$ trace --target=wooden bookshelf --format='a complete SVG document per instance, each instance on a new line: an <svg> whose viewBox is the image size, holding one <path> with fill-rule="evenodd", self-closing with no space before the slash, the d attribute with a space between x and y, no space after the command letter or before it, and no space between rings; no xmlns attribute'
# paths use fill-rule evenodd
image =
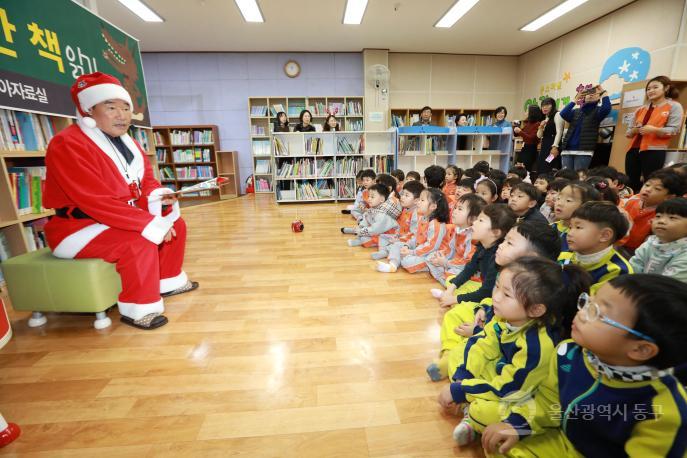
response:
<svg viewBox="0 0 687 458"><path fill-rule="evenodd" d="M240 197L239 169L238 160L238 151L216 151L216 155L218 176L225 178L229 180L228 184L220 187L219 196L221 200L232 198Z"/></svg>
<svg viewBox="0 0 687 458"><path fill-rule="evenodd" d="M219 137L217 125L169 125L169 126L153 126L154 150L161 184L175 191L218 176L217 159L217 153L219 149ZM220 199L219 190L208 190L196 195L184 196L180 198L182 206L192 205Z"/></svg>
<svg viewBox="0 0 687 458"><path fill-rule="evenodd" d="M272 134L272 158L271 168L274 172L275 196L278 203L353 200L355 196L355 174L362 169L370 168L379 173L388 173L395 168L395 130L374 132L323 132L303 133L297 132ZM265 161L269 159L257 159Z"/></svg>
<svg viewBox="0 0 687 458"><path fill-rule="evenodd" d="M495 121L493 118L494 108L477 108L473 109L459 108L436 108L432 107L432 125L443 127L449 127L449 121L451 117L456 117L464 114L471 120L475 121L468 125L479 126L483 126L490 125L489 120L491 116L491 124ZM413 108L391 108L390 115L391 126L396 127L410 126L415 122L420 120L420 115L422 107L417 107Z"/></svg>
<svg viewBox="0 0 687 458"><path fill-rule="evenodd" d="M14 167L20 168L33 167L45 167L46 150L8 149L8 145L0 143L0 232L6 241L5 249L9 250L7 254L11 257L24 254L34 249L37 244L34 237L26 233L26 227L38 220L54 215L54 211L50 209L44 209L41 204L35 208L20 211L18 207L18 196L16 198L10 170ZM132 127L129 132L132 137L138 141L145 150L146 155L155 169L155 156L151 129ZM69 117L49 115L40 115L49 120L53 134L57 134L75 122ZM45 131L41 131L43 142L47 148L50 138L46 138ZM4 110L5 113L18 110ZM39 129L33 132L38 134Z"/></svg>
<svg viewBox="0 0 687 458"><path fill-rule="evenodd" d="M609 165L614 167L621 171L625 171L625 157L630 145L631 140L625 136L628 126L623 122L625 116L630 116L635 112L638 107L623 107L622 102L627 91L644 90L647 84L647 80L624 84L623 86L620 98L621 104L617 106L618 112L618 117L613 138L613 142L609 160ZM683 117L679 133L672 138L667 150L666 159L666 163L673 162L682 162L687 155L684 154L687 149L687 129L686 125L687 119L687 113ZM681 80L672 80L679 93L677 100L684 108L687 107L687 81ZM642 103L647 103L645 98Z"/></svg>
<svg viewBox="0 0 687 458"><path fill-rule="evenodd" d="M256 193L267 193L274 192L274 172L271 168L268 172L256 170L256 160L269 160L272 164L271 143L270 136L276 117L275 105L281 105L287 114L292 129L297 123L301 110L306 109L310 110L313 116L312 123L316 127L322 125L329 113L333 113L340 122L344 131L364 131L364 125L363 111L364 105L364 96L346 96L292 97L277 96L273 97L249 97L249 119L251 139L251 151L255 189Z"/></svg>

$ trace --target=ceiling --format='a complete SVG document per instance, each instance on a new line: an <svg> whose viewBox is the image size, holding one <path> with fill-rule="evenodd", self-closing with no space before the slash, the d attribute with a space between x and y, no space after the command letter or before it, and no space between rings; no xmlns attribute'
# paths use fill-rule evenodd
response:
<svg viewBox="0 0 687 458"><path fill-rule="evenodd" d="M439 29L432 27L455 0L370 0L362 24L358 26L342 25L346 0L258 0L266 23L245 23L233 0L143 0L165 19L165 23L145 23L115 0L96 0L98 14L140 40L141 51L292 51L358 52L365 48L388 49L393 52L417 52L500 55L519 55L575 29L629 3L634 0L590 0L576 9L535 32L521 32L519 28L559 4L563 0L482 0L450 29Z"/></svg>

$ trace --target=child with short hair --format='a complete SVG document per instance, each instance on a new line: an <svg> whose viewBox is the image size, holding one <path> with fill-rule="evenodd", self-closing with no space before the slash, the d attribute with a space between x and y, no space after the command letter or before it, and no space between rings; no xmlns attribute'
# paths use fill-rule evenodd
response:
<svg viewBox="0 0 687 458"><path fill-rule="evenodd" d="M474 164L473 169L480 173L482 176L486 176L490 173L491 168L488 162L483 160Z"/></svg>
<svg viewBox="0 0 687 458"><path fill-rule="evenodd" d="M556 178L551 181L547 187L547 190L544 202L540 207L540 211L550 224L556 221L554 210L555 203L558 195L563 188L569 184L569 180L561 178Z"/></svg>
<svg viewBox="0 0 687 458"><path fill-rule="evenodd" d="M596 189L589 184L579 181L572 181L565 186L557 196L554 208L554 214L557 221L551 225L558 231L561 241L561 251L569 251L567 236L569 229L570 220L574 211L586 202L600 200L600 195Z"/></svg>
<svg viewBox="0 0 687 458"><path fill-rule="evenodd" d="M501 189L500 198L502 202L507 203L511 192L513 187L522 182L522 180L518 177L512 177L505 180Z"/></svg>
<svg viewBox="0 0 687 458"><path fill-rule="evenodd" d="M630 182L630 179L628 175L618 172L618 193L619 197L623 203L633 195L634 193L633 189L629 186Z"/></svg>
<svg viewBox="0 0 687 458"><path fill-rule="evenodd" d="M488 204L497 203L499 198L499 190L496 184L490 178L484 178L476 183L475 189L475 193L484 199Z"/></svg>
<svg viewBox="0 0 687 458"><path fill-rule="evenodd" d="M546 378L549 370L549 362L559 341L561 316L575 309L578 296L589 288L590 278L584 271L576 266L560 266L554 261L538 257L524 257L510 263L501 271L492 294L494 317L479 334L470 338L465 349L463 362L452 375L452 383L443 388L438 399L440 405L446 409L455 404L468 403L463 420L454 428L453 437L460 446L473 442L486 426L500 421L505 408L525 402Z"/></svg>
<svg viewBox="0 0 687 458"><path fill-rule="evenodd" d="M359 170L356 174L355 181L356 191L356 195L355 199L357 200L358 196L364 189L362 183L362 176L365 170ZM355 204L349 204L346 208L341 210L341 214L351 214L351 211L355 208Z"/></svg>
<svg viewBox="0 0 687 458"><path fill-rule="evenodd" d="M385 186L389 189L390 193L390 198L394 199L395 202L398 203L398 196L396 192L397 182L395 178L389 174L381 173L375 177L375 183L381 184ZM400 204L398 204L399 208L399 214L401 210L400 208Z"/></svg>
<svg viewBox="0 0 687 458"><path fill-rule="evenodd" d="M471 178L462 178L456 188L455 195L457 199L466 194L474 193L475 180Z"/></svg>
<svg viewBox="0 0 687 458"><path fill-rule="evenodd" d="M366 169L361 172L361 179L362 187L356 195L351 214L358 222L368 207L367 201L368 195L368 188L373 185L377 174L371 169Z"/></svg>
<svg viewBox="0 0 687 458"><path fill-rule="evenodd" d="M664 201L656 208L656 214L651 223L654 235L649 236L645 242L637 249L634 255L629 261L636 273L653 273L668 276L687 283L687 199L679 197Z"/></svg>
<svg viewBox="0 0 687 458"><path fill-rule="evenodd" d="M685 192L685 180L678 174L674 171L669 169L660 169L649 176L638 194L628 200L625 205L624 208L632 219L633 223L628 240L625 244L625 247L630 250L635 250L643 243L650 234L651 226L651 221L656 213L656 207L664 201L675 197L682 196Z"/></svg>
<svg viewBox="0 0 687 458"><path fill-rule="evenodd" d="M413 236L416 233L419 219L416 207L421 194L425 187L420 181L410 180L405 183L400 195L400 203L402 210L400 215L397 220L399 227L398 234L381 234L379 237L379 250L371 255L372 259L377 260L386 258L389 254L388 250L393 243L400 241L405 242L409 241Z"/></svg>
<svg viewBox="0 0 687 458"><path fill-rule="evenodd" d="M512 209L518 218L518 222L533 220L548 224L546 218L539 212L538 205L540 194L539 190L533 185L529 183L521 182L513 188L507 205Z"/></svg>
<svg viewBox="0 0 687 458"><path fill-rule="evenodd" d="M390 174L396 181L397 182L395 190L398 195L400 196L401 191L403 188L405 177L403 170L399 169L395 169L390 172Z"/></svg>
<svg viewBox="0 0 687 458"><path fill-rule="evenodd" d="M629 224L626 218L615 205L606 201L597 201L595 202L587 202L574 211L571 217L567 240L570 252L562 252L560 258L563 263L572 263L581 266L592 276L594 283L591 288L592 294L605 282L620 275L633 273L632 265L615 249L613 244L627 233Z"/></svg>
<svg viewBox="0 0 687 458"><path fill-rule="evenodd" d="M436 165L431 165L424 170L424 175L426 186L429 188L435 188L440 189L443 185L445 178L446 172L444 168L440 166Z"/></svg>
<svg viewBox="0 0 687 458"><path fill-rule="evenodd" d="M545 195L548 190L548 186L554 179L552 175L547 173L544 173L537 176L535 180L534 185L541 194L541 195Z"/></svg>
<svg viewBox="0 0 687 458"><path fill-rule="evenodd" d="M356 228L342 228L342 232L348 234L356 234L356 238L348 240L347 243L350 247L362 245L366 247L377 246L379 235L384 233L389 234L395 234L398 230L398 226L397 219L400 214L400 208L389 197L391 192L388 187L380 183L376 183L368 188L368 202L369 208L363 215Z"/></svg>
<svg viewBox="0 0 687 458"><path fill-rule="evenodd" d="M579 177L577 173L573 170L568 168L564 168L554 173L554 178L561 178L566 179L570 181L578 181Z"/></svg>
<svg viewBox="0 0 687 458"><path fill-rule="evenodd" d="M468 338L482 330L484 324L493 317L493 310L491 306L491 297L487 297L478 304L474 303L464 303L456 305L445 313L442 320L440 337L442 346L438 360L427 367L427 371L432 381L439 381L447 377L449 367L455 369L462 360L464 347ZM496 266L503 268L515 260L527 256L539 256L556 262L560 254L560 243L557 232L550 226L536 221L527 221L515 225L509 230L504 239L498 246L494 259ZM439 298L443 295L443 291L439 289L432 289L431 293L435 298Z"/></svg>
<svg viewBox="0 0 687 458"><path fill-rule="evenodd" d="M593 297L582 293L577 304L578 311L572 326L572 339L561 342L550 360L548 374L530 401L517 405L512 405L502 414L502 422L488 426L482 435L482 444L489 457L492 453L514 457L534 456L545 457L591 456L682 457L687 453L687 442L684 438L687 425L687 394L683 385L674 374L676 368L685 364L687 343L687 285L670 277L648 274L619 276L602 286Z"/></svg>
<svg viewBox="0 0 687 458"><path fill-rule="evenodd" d="M518 178L523 181L526 179L528 173L526 168L523 166L514 166L509 169L507 176L507 178L514 178L512 177Z"/></svg>
<svg viewBox="0 0 687 458"><path fill-rule="evenodd" d="M487 204L481 197L474 194L465 194L459 198L451 214L451 223L454 225L449 245L429 256L427 264L431 275L443 285L448 275L456 275L462 271L473 255L476 247L472 242L472 232L471 225Z"/></svg>
<svg viewBox="0 0 687 458"><path fill-rule="evenodd" d="M421 181L421 177L418 171L409 171L406 175L405 180L408 181Z"/></svg>
<svg viewBox="0 0 687 458"><path fill-rule="evenodd" d="M377 261L377 271L388 273L396 272L399 266L403 266L408 272L413 273L424 270L428 270L426 263L427 257L437 250L445 247L448 242L446 235L446 225L449 221L449 213L447 200L441 191L436 188L428 188L423 191L417 204L417 210L420 217L416 234L407 242L396 242L389 249L389 262Z"/></svg>
<svg viewBox="0 0 687 458"><path fill-rule="evenodd" d="M444 185L442 191L446 197L449 201L454 198L456 187L457 189L457 183L462 177L462 172L459 168L454 165L450 165L446 167L445 174L445 178Z"/></svg>

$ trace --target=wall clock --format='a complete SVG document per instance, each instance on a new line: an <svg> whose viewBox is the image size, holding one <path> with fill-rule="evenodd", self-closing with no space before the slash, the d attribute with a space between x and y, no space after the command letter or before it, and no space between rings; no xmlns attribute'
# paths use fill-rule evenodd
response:
<svg viewBox="0 0 687 458"><path fill-rule="evenodd" d="M301 68L299 63L294 60L290 60L284 64L284 71L287 76L291 78L295 78L296 77L300 74Z"/></svg>

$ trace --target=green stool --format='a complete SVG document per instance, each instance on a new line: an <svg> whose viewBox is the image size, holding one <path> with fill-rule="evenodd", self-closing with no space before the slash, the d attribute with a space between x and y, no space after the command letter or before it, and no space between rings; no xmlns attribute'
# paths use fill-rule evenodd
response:
<svg viewBox="0 0 687 458"><path fill-rule="evenodd" d="M121 290L121 281L114 265L99 259L61 259L53 256L50 249L46 248L22 255L13 257L2 263L2 268L7 285L13 308L19 311L33 311L28 323L30 327L37 327L45 324L48 320L42 312L61 312L96 313L94 325L95 329L103 329L111 326L111 320L106 314L106 310L117 302L118 295Z"/></svg>

